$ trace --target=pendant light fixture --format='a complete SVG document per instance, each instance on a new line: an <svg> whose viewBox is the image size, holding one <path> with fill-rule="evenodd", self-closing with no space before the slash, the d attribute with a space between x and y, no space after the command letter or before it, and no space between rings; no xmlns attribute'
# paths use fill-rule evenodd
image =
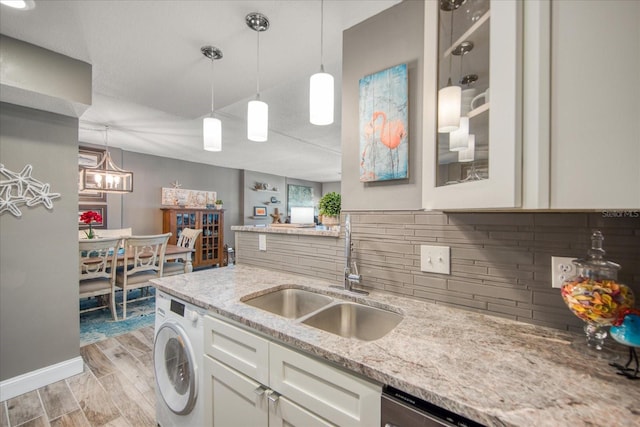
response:
<svg viewBox="0 0 640 427"><path fill-rule="evenodd" d="M334 79L332 75L324 72L323 55L323 36L324 0L321 0L321 21L320 44L320 72L313 74L310 78L310 123L316 125L328 125L333 123L334 119Z"/></svg>
<svg viewBox="0 0 640 427"><path fill-rule="evenodd" d="M449 136L449 147L450 151L459 151L467 149L469 142L469 118L466 113L468 108L461 107L461 111L464 110L466 114L460 116L459 123L459 128L451 132ZM460 75L462 76L462 65L464 56L472 50L475 45L469 41L464 41L452 51L452 55L460 56ZM465 78L461 76L461 81ZM466 76L464 76L470 78L472 77Z"/></svg>
<svg viewBox="0 0 640 427"><path fill-rule="evenodd" d="M269 27L269 22L266 16L258 12L254 12L247 15L245 19L247 25L257 33L257 92L255 100L249 101L247 113L247 138L252 141L261 142L267 141L268 137L268 105L264 102L260 101L259 78L260 70L260 63L259 59L260 47L259 39L260 32L266 31Z"/></svg>
<svg viewBox="0 0 640 427"><path fill-rule="evenodd" d="M87 190L111 193L127 193L133 191L133 173L122 169L116 166L112 161L108 147L108 133L109 127L105 125L105 153L101 161L95 166L82 168L81 173L81 190Z"/></svg>
<svg viewBox="0 0 640 427"><path fill-rule="evenodd" d="M223 57L221 50L212 46L205 46L201 48L201 52L203 55L211 60L211 112L210 116L203 119L203 148L208 151L219 152L222 150L222 138L221 121L214 117L214 61Z"/></svg>
<svg viewBox="0 0 640 427"><path fill-rule="evenodd" d="M461 87L452 85L451 76L451 63L452 59L450 55L449 60L449 74L447 86L439 90L438 95L438 133L445 133L451 132L459 128L460 124L461 96ZM443 11L451 11L450 37L449 47L453 42L453 12L463 4L466 0L440 0L440 9Z"/></svg>

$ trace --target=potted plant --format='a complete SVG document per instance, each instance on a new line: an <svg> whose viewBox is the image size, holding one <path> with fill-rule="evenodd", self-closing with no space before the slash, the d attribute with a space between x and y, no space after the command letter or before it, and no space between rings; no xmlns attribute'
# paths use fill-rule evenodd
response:
<svg viewBox="0 0 640 427"><path fill-rule="evenodd" d="M221 210L223 207L223 201L219 199L218 198L215 202L216 209Z"/></svg>
<svg viewBox="0 0 640 427"><path fill-rule="evenodd" d="M341 211L341 195L335 192L331 192L326 194L320 199L319 206L319 215L321 215L321 221L323 225L331 226L338 225L340 221L339 219Z"/></svg>

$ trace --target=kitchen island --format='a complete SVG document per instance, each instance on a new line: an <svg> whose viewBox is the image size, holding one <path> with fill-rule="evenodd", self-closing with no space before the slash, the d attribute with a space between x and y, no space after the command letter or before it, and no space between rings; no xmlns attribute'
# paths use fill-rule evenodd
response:
<svg viewBox="0 0 640 427"><path fill-rule="evenodd" d="M583 425L636 426L640 424L640 384L620 376L607 363L584 354L570 343L583 337L571 333L423 302L373 290L369 296L359 296L328 286L336 283L309 277L276 272L239 265L152 280L157 288L227 319L234 321L299 350L340 366L377 382L390 385L456 413L490 426L578 426ZM241 301L286 287L299 287L337 298L376 306L403 314L404 318L389 334L377 340L368 342L341 337L247 305Z"/></svg>

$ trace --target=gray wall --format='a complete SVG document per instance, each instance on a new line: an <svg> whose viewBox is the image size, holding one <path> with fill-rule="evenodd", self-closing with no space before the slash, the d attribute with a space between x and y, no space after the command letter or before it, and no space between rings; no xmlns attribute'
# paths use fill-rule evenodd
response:
<svg viewBox="0 0 640 427"><path fill-rule="evenodd" d="M270 215L274 213L276 207L282 216L283 223L287 216L288 202L288 185L292 184L312 187L314 198L314 205L317 209L318 202L323 193L323 184L316 182L308 181L251 171L245 170L243 176L244 182L242 186L244 206L244 216L243 221L235 225L266 225L271 224L273 219ZM253 212L254 206L266 206L268 214L267 218L253 218ZM279 191L255 191L255 183L267 183L271 188L277 187ZM280 204L272 204L270 200L272 196L277 198Z"/></svg>
<svg viewBox="0 0 640 427"><path fill-rule="evenodd" d="M260 206L267 207L267 215L274 213L274 208L278 208L279 213L286 215L286 178L281 176L274 175L245 170L243 173L243 184L241 189L243 204L243 216L241 221L236 225L268 225L273 221L269 215L265 218L257 217L253 218L254 206ZM266 183L272 188L277 188L277 191L255 191L255 183ZM280 204L270 204L271 197L276 197Z"/></svg>
<svg viewBox="0 0 640 427"><path fill-rule="evenodd" d="M324 195L331 192L341 193L341 183L342 182L339 181L335 182L328 182L322 183L322 195Z"/></svg>
<svg viewBox="0 0 640 427"><path fill-rule="evenodd" d="M78 145L78 123L77 119L8 104L0 103L0 162L11 171L20 172L27 163L33 166L32 176L44 183L50 183L52 192L61 193L61 197L53 201L53 210L47 210L41 205L31 207L21 206L22 217L17 218L7 212L0 215L0 381L79 356L79 342L77 266L77 220L78 202L77 179Z"/></svg>
<svg viewBox="0 0 640 427"><path fill-rule="evenodd" d="M172 182L178 181L183 189L210 191L216 191L218 199L224 200L225 218L225 242L233 247L234 241L233 232L229 229L233 225L242 225L242 203L240 186L242 171L235 169L214 166L126 151L115 148L108 148L114 161L120 167L134 172L134 192L129 194L107 194L108 228L131 227L134 234L157 234L162 233L161 188L170 187ZM98 146L81 142L81 146L103 148Z"/></svg>
<svg viewBox="0 0 640 427"><path fill-rule="evenodd" d="M347 210L362 209L421 209L422 157L422 115L423 41L424 3L417 1L405 1L343 32L342 107L342 208ZM360 161L358 101L359 79L365 76L402 63L407 63L409 82L409 178L404 180L369 183L359 183L359 165Z"/></svg>

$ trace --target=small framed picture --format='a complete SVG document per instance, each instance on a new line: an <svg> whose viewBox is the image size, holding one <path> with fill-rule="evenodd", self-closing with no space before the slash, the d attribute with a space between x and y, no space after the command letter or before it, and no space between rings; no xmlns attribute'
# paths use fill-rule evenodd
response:
<svg viewBox="0 0 640 427"><path fill-rule="evenodd" d="M78 224L80 229L89 229L89 224L84 223L80 218L85 212L92 211L97 213L101 216L102 220L101 222L93 222L91 227L101 229L107 228L107 205L82 205L79 207L78 218Z"/></svg>
<svg viewBox="0 0 640 427"><path fill-rule="evenodd" d="M265 206L254 206L254 212L253 216L256 217L266 217L267 215L267 207Z"/></svg>

